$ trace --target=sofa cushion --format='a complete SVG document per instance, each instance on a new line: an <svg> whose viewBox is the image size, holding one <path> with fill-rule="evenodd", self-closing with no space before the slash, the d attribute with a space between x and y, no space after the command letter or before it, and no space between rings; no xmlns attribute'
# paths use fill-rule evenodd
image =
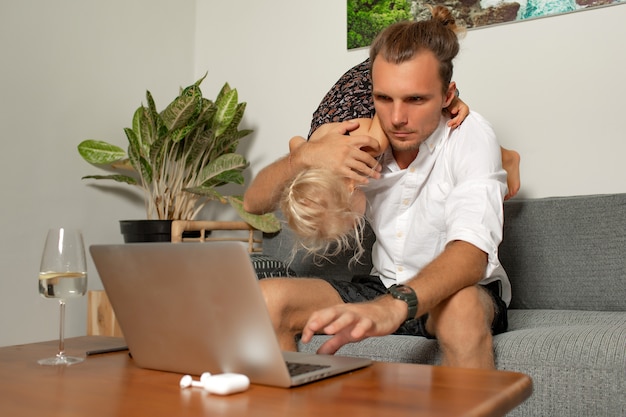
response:
<svg viewBox="0 0 626 417"><path fill-rule="evenodd" d="M626 312L600 312L540 310L512 310L509 315L510 331L494 337L497 368L526 373L533 379L534 390L533 396L513 412L512 416L544 415L557 416L601 416L626 415L626 404L623 400L623 394L626 390Z"/></svg>
<svg viewBox="0 0 626 417"><path fill-rule="evenodd" d="M508 311L509 325L508 331L542 328L558 326L590 326L603 325L612 326L616 329L626 325L626 312L596 311L554 310L527 310L523 309L517 310L513 309Z"/></svg>
<svg viewBox="0 0 626 417"><path fill-rule="evenodd" d="M612 194L538 199L513 199L505 203L505 217L503 241L500 246L499 257L511 281L513 297L510 308L539 309L626 311L626 194Z"/></svg>
<svg viewBox="0 0 626 417"><path fill-rule="evenodd" d="M344 346L335 354L340 355L369 358L376 361L429 364L440 363L440 355L438 341L417 336L389 335L391 336L375 337L369 338L357 343L353 343ZM315 335L310 343L306 344L298 342L298 350L303 352L314 353L329 336L321 335Z"/></svg>

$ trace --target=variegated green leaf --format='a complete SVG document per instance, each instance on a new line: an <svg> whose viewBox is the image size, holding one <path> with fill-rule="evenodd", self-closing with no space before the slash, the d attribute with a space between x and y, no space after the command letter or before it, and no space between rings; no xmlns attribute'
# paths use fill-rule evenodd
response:
<svg viewBox="0 0 626 417"><path fill-rule="evenodd" d="M182 128L174 130L170 132L170 136L173 143L175 143L179 142L187 136L190 132L194 130L196 126L192 124L184 126Z"/></svg>
<svg viewBox="0 0 626 417"><path fill-rule="evenodd" d="M198 179L201 184L227 171L239 169L245 169L248 165L248 163L242 155L230 153L221 156L210 162L201 172Z"/></svg>
<svg viewBox="0 0 626 417"><path fill-rule="evenodd" d="M127 157L125 151L121 148L103 141L93 140L85 140L78 145L78 152L87 162L100 165L109 164Z"/></svg>
<svg viewBox="0 0 626 417"><path fill-rule="evenodd" d="M266 233L274 233L281 230L281 226L280 222L273 213L268 213L261 215L252 214L247 212L243 209L243 204L241 196L228 196L227 199L229 203L237 212L242 219L255 228Z"/></svg>
<svg viewBox="0 0 626 417"><path fill-rule="evenodd" d="M217 110L214 121L214 127L216 136L220 136L228 129L236 115L237 111L238 99L237 89L233 89L226 93L216 102Z"/></svg>
<svg viewBox="0 0 626 417"><path fill-rule="evenodd" d="M144 110L142 106L141 106L139 107L138 107L133 115L132 126L132 130L138 135L139 135L140 129L140 123L141 115L143 114Z"/></svg>
<svg viewBox="0 0 626 417"><path fill-rule="evenodd" d="M237 141L253 133L255 131L251 129L242 129L244 130L239 130L235 135L235 136L237 139Z"/></svg>
<svg viewBox="0 0 626 417"><path fill-rule="evenodd" d="M225 203L226 201L223 195L217 191L212 187L208 187L198 186L196 187L185 188L184 191L203 196L211 200L216 200L221 201Z"/></svg>
<svg viewBox="0 0 626 417"><path fill-rule="evenodd" d="M195 172L198 172L202 167L202 159L205 152L210 145L210 135L205 134L206 132L201 128L199 128L190 134L185 142L185 154L187 159L186 166Z"/></svg>
<svg viewBox="0 0 626 417"><path fill-rule="evenodd" d="M194 83L194 85L199 87L200 85L206 77L208 74L208 70L203 76Z"/></svg>
<svg viewBox="0 0 626 417"><path fill-rule="evenodd" d="M129 159L131 163L135 169L147 184L152 183L152 167L146 159L142 156L138 154L136 150L129 146Z"/></svg>
<svg viewBox="0 0 626 417"><path fill-rule="evenodd" d="M147 91L146 94L147 103L146 116L149 122L153 126L154 132L154 136L152 139L152 141L156 140L162 134L161 131L168 131L164 124L160 115L156 108L153 97L149 91Z"/></svg>
<svg viewBox="0 0 626 417"><path fill-rule="evenodd" d="M136 185L137 183L136 179L133 178L128 176L117 174L119 175L91 175L82 177L82 179L107 179L125 183L133 185Z"/></svg>
<svg viewBox="0 0 626 417"><path fill-rule="evenodd" d="M150 149L149 160L153 167L153 171L160 171L163 160L163 156L166 151L167 145L169 142L169 138L166 134L158 137L156 141L152 144Z"/></svg>
<svg viewBox="0 0 626 417"><path fill-rule="evenodd" d="M230 183L240 185L244 185L244 178L242 172L243 168L238 169L226 171L219 174L209 179L202 184L203 187L217 187L225 185Z"/></svg>
<svg viewBox="0 0 626 417"><path fill-rule="evenodd" d="M158 113L153 97L150 92L151 91L146 91L146 97L148 108L149 113L150 113L152 119L156 119L155 115L159 114Z"/></svg>
<svg viewBox="0 0 626 417"><path fill-rule="evenodd" d="M215 101L216 103L223 99L224 96L231 91L231 88L229 84L227 83L225 83L220 91L217 96Z"/></svg>
<svg viewBox="0 0 626 417"><path fill-rule="evenodd" d="M164 111L160 114L165 124L169 130L175 130L185 126L193 115L200 111L202 103L201 102L201 94L198 87L192 86L189 87L171 103L167 107Z"/></svg>
<svg viewBox="0 0 626 417"><path fill-rule="evenodd" d="M203 97L202 102L201 110L198 116L198 121L206 123L211 124L213 118L216 113L217 109L215 103Z"/></svg>
<svg viewBox="0 0 626 417"><path fill-rule="evenodd" d="M129 144L129 149L128 151L130 155L131 151L131 150L137 155L141 155L143 154L143 150L140 143L139 139L135 131L129 128L125 128L124 131L127 137Z"/></svg>
<svg viewBox="0 0 626 417"><path fill-rule="evenodd" d="M133 131L135 131L138 137L139 142L142 148L142 154L147 155L151 144L156 138L156 134L157 130L155 121L152 118L149 109L142 106L140 112L138 108L138 120L133 122Z"/></svg>
<svg viewBox="0 0 626 417"><path fill-rule="evenodd" d="M141 175L144 180L147 184L151 183L153 179L153 172L152 167L148 161L147 159L142 156L139 159L140 164L141 168Z"/></svg>
<svg viewBox="0 0 626 417"><path fill-rule="evenodd" d="M233 130L235 131L225 133L222 138L222 142L226 149L229 153L233 152L237 149L240 139L244 138L253 132L253 130L246 129L244 130Z"/></svg>
<svg viewBox="0 0 626 417"><path fill-rule="evenodd" d="M244 103L238 103L235 112L228 128L225 132L234 131L236 131L240 123L243 118L245 110L247 106L247 103L243 102Z"/></svg>

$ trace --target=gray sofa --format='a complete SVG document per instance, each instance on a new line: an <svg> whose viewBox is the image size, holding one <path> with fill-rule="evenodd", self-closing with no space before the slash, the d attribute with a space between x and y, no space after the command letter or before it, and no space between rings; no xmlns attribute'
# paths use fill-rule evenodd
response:
<svg viewBox="0 0 626 417"><path fill-rule="evenodd" d="M533 396L510 414L516 416L626 416L626 194L613 194L535 199L514 199L505 203L504 238L500 248L500 259L512 282L513 294L509 315L509 331L495 337L496 368L523 372L532 377L534 384ZM390 335L344 346L337 354L372 358L379 361L437 364L440 358L437 342L419 337ZM319 266L299 254L289 266L299 276L325 276L345 279L353 274L370 272L369 260L351 269L347 269L347 256ZM280 259L288 259L293 245L293 237L287 228L276 235L263 237L264 254ZM316 336L311 344L299 346L302 351L315 351L326 336ZM369 233L368 246L374 238Z"/></svg>

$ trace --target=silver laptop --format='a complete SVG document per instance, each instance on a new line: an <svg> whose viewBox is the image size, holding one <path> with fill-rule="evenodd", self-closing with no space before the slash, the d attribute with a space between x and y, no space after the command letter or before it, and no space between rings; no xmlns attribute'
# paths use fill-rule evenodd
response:
<svg viewBox="0 0 626 417"><path fill-rule="evenodd" d="M295 386L367 366L371 363L369 359L287 352L281 352L266 307L250 257L244 245L236 242L211 242L207 243L138 243L115 245L92 245L90 251L133 358L139 367L196 375L206 372L216 373L233 372L247 375L252 383L283 387ZM295 368L296 375L291 375L289 370Z"/></svg>

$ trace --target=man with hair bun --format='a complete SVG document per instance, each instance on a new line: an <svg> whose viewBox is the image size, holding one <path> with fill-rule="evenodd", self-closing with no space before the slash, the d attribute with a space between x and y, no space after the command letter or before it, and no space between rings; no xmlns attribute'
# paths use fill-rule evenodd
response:
<svg viewBox="0 0 626 417"><path fill-rule="evenodd" d="M502 203L507 192L506 173L502 168L501 151L491 127L480 115L471 111L459 127L448 126L449 116L444 111L455 97L456 85L452 80L453 61L459 50L456 23L445 7L435 7L430 21L395 23L380 34L369 49L373 102L380 125L390 144L378 161L362 149L377 149L377 140L365 135L340 136L357 128L354 123L342 122L328 135L297 147L290 155L262 171L246 193L244 207L250 211L262 212L273 207L284 189L297 173L307 169L332 167L337 174L361 186L367 202L366 216L376 236L376 242L372 250L373 269L371 275L347 281L279 278L260 282L281 346L285 350L296 350L295 337L301 334L303 343L309 342L315 333L333 335L319 348L318 353L334 353L344 344L393 333L437 338L441 348L443 365L479 368L494 368L492 335L507 330L506 310L511 297L509 281L498 259L498 246L502 237L503 213Z"/></svg>

